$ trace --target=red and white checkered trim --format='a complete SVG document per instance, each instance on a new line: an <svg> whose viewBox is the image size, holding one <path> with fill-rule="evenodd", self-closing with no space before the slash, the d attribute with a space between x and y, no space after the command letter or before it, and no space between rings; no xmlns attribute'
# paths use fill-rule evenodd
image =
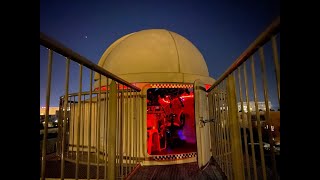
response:
<svg viewBox="0 0 320 180"><path fill-rule="evenodd" d="M153 156L153 160L171 160L184 159L188 158L197 157L197 153L196 152L193 152L189 153L176 154L164 155L157 155Z"/></svg>
<svg viewBox="0 0 320 180"><path fill-rule="evenodd" d="M193 84L184 84L168 83L158 83L156 84L150 84L151 88L193 88Z"/></svg>

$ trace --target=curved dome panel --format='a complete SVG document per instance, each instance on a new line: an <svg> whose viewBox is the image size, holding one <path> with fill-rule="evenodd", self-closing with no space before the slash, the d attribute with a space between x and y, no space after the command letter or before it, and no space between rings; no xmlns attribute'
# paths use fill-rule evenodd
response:
<svg viewBox="0 0 320 180"><path fill-rule="evenodd" d="M206 63L201 53L200 52L190 41L178 34L173 32L170 32L171 36L172 35L175 42L178 54L180 68L180 72L189 74L193 74L205 76L209 76L209 75Z"/></svg>
<svg viewBox="0 0 320 180"><path fill-rule="evenodd" d="M212 84L214 80L209 75L206 63L202 55L199 51L190 41L178 34L164 29L151 29L149 30L144 30L126 35L114 42L105 52L102 56L99 62L99 65L114 74L132 83L137 82L179 82L192 83L197 79L201 79L206 83ZM96 74L95 78L97 81L98 77Z"/></svg>

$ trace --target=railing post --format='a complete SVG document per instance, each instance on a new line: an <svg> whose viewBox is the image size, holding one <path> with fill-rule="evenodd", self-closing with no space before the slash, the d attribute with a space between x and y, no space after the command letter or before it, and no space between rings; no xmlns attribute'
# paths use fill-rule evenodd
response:
<svg viewBox="0 0 320 180"><path fill-rule="evenodd" d="M62 137L63 136L62 133L63 133L62 130L62 123L63 125L62 121L63 107L62 103L63 101L64 100L60 99L58 118L58 133L57 137L56 150L56 155L60 157L61 159L61 149L62 143L61 145Z"/></svg>
<svg viewBox="0 0 320 180"><path fill-rule="evenodd" d="M50 48L49 50L48 59L48 70L47 79L46 96L46 100L45 119L43 139L42 145L42 149L41 168L41 180L45 180L46 164L46 156L47 150L46 152L47 144L48 128L49 110L50 99L51 87L51 82L52 64L52 58L53 52Z"/></svg>
<svg viewBox="0 0 320 180"><path fill-rule="evenodd" d="M242 180L244 179L244 175L242 157L242 152L240 131L239 122L237 116L237 107L236 96L235 81L233 76L231 75L230 74L228 78L227 76L227 88L228 102L229 110L228 108L229 114L229 122L230 135L232 158L232 164L233 168L234 176L237 180Z"/></svg>
<svg viewBox="0 0 320 180"><path fill-rule="evenodd" d="M117 86L114 80L113 80L110 85L110 97L109 104L110 112L109 110L110 116L110 122L108 130L109 130L108 145L108 170L108 179L112 180L116 178L115 176L116 172L115 170L116 166L116 130L117 110Z"/></svg>

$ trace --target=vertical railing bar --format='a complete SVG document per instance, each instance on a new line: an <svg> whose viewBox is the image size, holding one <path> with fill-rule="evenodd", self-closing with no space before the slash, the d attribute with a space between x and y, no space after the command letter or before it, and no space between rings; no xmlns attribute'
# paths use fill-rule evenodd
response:
<svg viewBox="0 0 320 180"><path fill-rule="evenodd" d="M110 108L109 104L110 100L110 90L111 90L110 86L111 82L109 83L109 79L108 77L107 79L107 88L108 92L107 97L107 115L108 113L107 118L107 130L108 130L106 134L107 136L107 140L106 138L107 144L107 150L109 146L108 144L109 142L110 130L109 132L110 122ZM109 165L109 155L107 151L106 151L108 159L108 164L106 165ZM108 177L108 174L107 175Z"/></svg>
<svg viewBox="0 0 320 180"><path fill-rule="evenodd" d="M226 165L227 163L226 168L226 174L229 179L230 177L230 165L229 160L230 162L229 153L230 152L229 145L230 145L229 141L228 126L229 128L228 124L229 126L228 119L229 119L228 114L227 112L229 107L228 108L226 93L223 93L224 102L225 106L224 117L225 115L225 127L224 125L225 141L226 145L225 146L225 153ZM227 89L225 87L225 81L222 82L223 88L223 89Z"/></svg>
<svg viewBox="0 0 320 180"><path fill-rule="evenodd" d="M224 144L223 142L224 154L223 158L224 156L225 168L225 174L228 178L229 176L229 170L228 166L229 168L227 153L228 152L227 145L227 133L226 135L227 123L226 125L227 121L227 107L225 93L222 93L223 106L222 110L223 108L224 124L223 129L222 129ZM224 87L224 85L222 81L221 85L223 89Z"/></svg>
<svg viewBox="0 0 320 180"><path fill-rule="evenodd" d="M69 153L70 141L70 129L71 113L71 96L70 98L69 95L67 100L68 104L69 112L67 116L68 116L68 119L67 124L68 128L67 135L68 133L67 140L66 138L67 144L68 144L66 150L67 148L66 157L69 157Z"/></svg>
<svg viewBox="0 0 320 180"><path fill-rule="evenodd" d="M106 146L105 141L106 143L105 138L106 138L105 134L106 128L105 130L106 124L105 126L106 122L106 105L105 107L106 99L106 91L103 91L102 94L101 100L104 102L101 102L101 107L103 103L104 103L102 111L103 112L102 115L102 138L100 139L104 140L102 142L102 162L105 162L102 164L104 175L103 174L104 178L106 175L105 166L104 166L106 159ZM104 75L103 77L105 77Z"/></svg>
<svg viewBox="0 0 320 180"><path fill-rule="evenodd" d="M229 109L230 111L229 106L228 97L226 91L227 93L226 81L225 79L224 84L224 93L226 101L227 106L228 108L226 112L227 114L227 125L228 129L227 127L228 134L227 132L228 142L228 150L229 154L228 159L229 162L228 165L230 173L229 172L230 176L230 179L233 179L233 174L234 172L232 166L232 153L231 148L230 131L230 122Z"/></svg>
<svg viewBox="0 0 320 180"><path fill-rule="evenodd" d="M207 104L208 108L208 116L209 114L208 118L209 120L213 119L212 114L212 110L211 108L213 103L212 102L211 94L210 92L205 94L207 94L208 106ZM207 143L209 143L209 147L211 148L209 148L211 156L212 156L213 153L212 146L213 148L212 143L213 138L212 131L212 125L211 123L207 124L209 125L209 133L210 141Z"/></svg>
<svg viewBox="0 0 320 180"><path fill-rule="evenodd" d="M120 178L123 179L123 151L124 153L123 148L123 114L124 108L123 106L124 102L123 104L124 98L124 85L122 85L121 94L121 102L120 107L121 105L120 112L121 110L120 117L120 143L121 141L120 146Z"/></svg>
<svg viewBox="0 0 320 180"><path fill-rule="evenodd" d="M229 147L228 145L229 149L229 155L230 167L229 165L230 169L230 176L232 180L234 177L234 172L232 166L233 168L232 159L232 155L231 144L232 146L231 142L230 133L230 128L228 128L228 137ZM226 99L226 103L228 104L227 115L228 118L227 119L228 127L230 127L230 108L229 104L228 100L229 102L229 97L227 95L227 81L224 81L224 87L225 91L224 92Z"/></svg>
<svg viewBox="0 0 320 180"><path fill-rule="evenodd" d="M119 167L117 168L116 169L116 173L119 178L120 175L120 146L121 142L120 137L120 122L121 124L120 115L121 111L120 106L120 99L121 101L120 93L121 95L120 87L120 83L118 83L117 88L118 89L117 96L117 123L116 134L117 136L116 145L117 143L116 148L116 167Z"/></svg>
<svg viewBox="0 0 320 180"><path fill-rule="evenodd" d="M105 177L106 175L105 167L106 155L105 148L106 150L105 139L105 126L106 108L105 103L106 99L105 92L102 88L103 87L102 84L100 88L101 90L101 96L100 100L101 104L101 118L102 124L101 126L102 130L100 132L100 136L103 136L100 139L102 145L101 146L101 156L102 156L100 160L101 160L101 164L103 175L101 176ZM103 77L100 78L106 77L103 75L102 75ZM100 177L99 178L100 180Z"/></svg>
<svg viewBox="0 0 320 180"><path fill-rule="evenodd" d="M125 176L126 176L128 172L128 167L129 169L128 165L129 155L129 146L128 148L129 140L129 127L128 129L129 123L128 113L129 109L128 111L129 105L129 101L128 97L129 95L128 86L126 86L126 102L125 106L126 106L125 112L126 116L125 116L126 118L125 122L126 122L125 126L126 138L126 145L125 143L126 151L126 161Z"/></svg>
<svg viewBox="0 0 320 180"><path fill-rule="evenodd" d="M136 104L135 104L136 102L135 91L131 92L133 93L132 95L133 101L132 112L133 110L132 114L133 112L133 135L136 136L136 114L135 110L136 108ZM133 138L133 162L135 166L136 162L136 146L137 146L136 142L136 138Z"/></svg>
<svg viewBox="0 0 320 180"><path fill-rule="evenodd" d="M133 108L134 116L134 134L136 137L137 133L137 115L136 111L137 107L136 101L137 103L136 98L136 93L134 90L133 94L134 92L134 104ZM137 138L134 138L134 152L135 162L135 166L137 163Z"/></svg>
<svg viewBox="0 0 320 180"><path fill-rule="evenodd" d="M215 126L216 142L216 160L218 165L220 166L219 157L219 132L218 134L219 130L218 132L219 126L219 109L220 111L219 102L219 92L218 87L216 87L217 91L216 96L216 119Z"/></svg>
<svg viewBox="0 0 320 180"><path fill-rule="evenodd" d="M232 144L231 148L233 153L232 152L232 157L234 176L238 179L240 180L245 178L245 176L242 155L243 157L242 148L242 144L240 136L239 121L237 117L238 116L237 107L237 102L235 82L234 77L234 73L233 73L228 76L226 80L227 82L227 94L229 98L228 99L230 125L231 133L231 144Z"/></svg>
<svg viewBox="0 0 320 180"><path fill-rule="evenodd" d="M98 89L98 94L97 98L98 97L97 101L98 105L97 124L97 139L96 137L97 141L97 158L96 156L97 160L96 160L97 162L96 179L98 180L100 177L99 173L100 167L99 168L100 161L99 163L100 157L100 143L101 139L100 134L100 129L101 113L101 75L99 72L99 82L98 86L99 90Z"/></svg>
<svg viewBox="0 0 320 180"><path fill-rule="evenodd" d="M222 92L220 95L219 101L221 104L220 103L220 108L219 115L220 113L219 124L220 143L219 147L220 145L220 156L221 168L222 168L224 173L225 173L224 164L223 157L222 159L223 153L223 142L222 144L223 139L222 126L222 121L223 115L222 111L223 111L222 101L223 103L222 98ZM221 85L218 87L221 88Z"/></svg>
<svg viewBox="0 0 320 180"><path fill-rule="evenodd" d="M222 125L223 121L222 122L223 116L223 102L222 95L223 95L221 92L220 97L220 101L221 105L220 103L221 108L220 113L220 124L219 129L220 133L219 131L220 137L220 156L222 168L224 173L225 173L225 164L223 156L223 152L224 148L223 143L223 129ZM220 87L221 89L221 84Z"/></svg>
<svg viewBox="0 0 320 180"><path fill-rule="evenodd" d="M242 125L243 134L245 149L246 157L247 175L250 180L251 178L250 165L248 149L247 134L246 132L248 124L245 121L245 116L243 104L242 93L242 84L240 72L241 71L241 67L240 66L238 70L238 74L239 92L239 97L241 105L241 114L242 118L240 118L242 122L241 121Z"/></svg>
<svg viewBox="0 0 320 180"><path fill-rule="evenodd" d="M214 127L215 139L214 137L215 145L215 158L218 163L218 119L219 121L218 116L218 109L219 105L217 101L218 101L218 92L215 92L214 100L215 102L215 110L214 108L215 113L215 117L216 121L214 123L215 126Z"/></svg>
<svg viewBox="0 0 320 180"><path fill-rule="evenodd" d="M140 119L141 121L140 114L141 116L140 112L141 108L140 110L141 105L140 96L140 92L137 92L137 106L136 104L137 110L136 109L137 115L137 138L138 136L137 145L137 162L140 163L140 149L142 142L141 144L140 134L141 130L140 121L141 123Z"/></svg>
<svg viewBox="0 0 320 180"><path fill-rule="evenodd" d="M273 54L275 67L276 73L277 87L278 103L280 106L280 68L278 55L277 46L276 40L276 36L273 36L272 39L272 44Z"/></svg>
<svg viewBox="0 0 320 180"><path fill-rule="evenodd" d="M106 146L107 148L106 140L107 136L106 138L106 122L107 124L106 117L107 111L106 107L107 91L107 85L105 85L106 90L104 91L102 95L104 98L103 97L104 102L103 115L103 123L102 128L103 126L102 137L103 135L102 141L103 139L102 146L102 156L104 164L103 166L104 170L103 168L104 174L104 179L106 179L107 174L106 167L107 155L106 150L107 150ZM102 76L106 78L108 77L104 76Z"/></svg>
<svg viewBox="0 0 320 180"><path fill-rule="evenodd" d="M130 137L131 137L129 133L130 133L130 120L129 116L130 112L129 109L130 105L129 102L130 104L129 93L129 87L127 87L127 112L126 110L127 116L127 172L129 175L130 171L130 144L131 146L130 141Z"/></svg>
<svg viewBox="0 0 320 180"><path fill-rule="evenodd" d="M134 97L133 109L134 115L134 125L135 129L134 136L138 137L137 136L137 132L138 132L137 126L138 128L137 123L137 94L135 90L134 91L133 93ZM136 165L138 161L137 152L137 145L138 147L137 142L138 144L137 138L134 138L135 143L134 144L135 164Z"/></svg>
<svg viewBox="0 0 320 180"><path fill-rule="evenodd" d="M120 84L119 82L118 95L118 121L119 119L118 133L117 133L119 137L118 136L119 141L118 148L118 169L117 167L118 171L119 177L117 177L121 179L121 163L122 165L121 161L122 153L124 152L121 152L121 147L123 142L122 137L122 131L121 127L122 125L121 112L122 114L121 110L122 110L121 104L122 96L121 98L122 94L123 84Z"/></svg>
<svg viewBox="0 0 320 180"><path fill-rule="evenodd" d="M260 114L258 108L258 102L256 84L256 78L254 64L254 60L252 55L251 67L252 71L253 90L254 93L255 109L257 121L258 136L259 140L260 154L261 158L261 162L263 175L263 179L266 180L266 171L265 162L263 145L262 140L261 124L260 119Z"/></svg>
<svg viewBox="0 0 320 180"><path fill-rule="evenodd" d="M115 175L117 178L119 174L117 166L118 164L118 156L119 136L118 132L119 124L119 102L118 104L119 100L119 91L118 92L117 90L117 92L116 97L116 117L115 121L116 126L115 131L116 129L115 137L116 135L115 147L116 151L115 149L115 161L116 161L115 166L116 170L115 168ZM119 90L119 83L117 81L116 84L116 89Z"/></svg>
<svg viewBox="0 0 320 180"><path fill-rule="evenodd" d="M220 91L219 94L221 94L221 97L218 99L220 100L220 98L222 99L224 99L224 104L225 104L224 108L225 108L224 114L226 122L225 127L227 127L226 129L228 132L229 127L228 124L229 124L228 121L229 118L228 113L228 108L227 110L228 106L227 103L226 94L225 81L222 81L219 86ZM228 158L226 160L226 170L225 175L228 177L230 177L229 168L229 155ZM225 140L228 142L229 141L228 134L228 133L226 134L227 136ZM226 152L230 152L229 151L228 145L231 143L228 143L227 147Z"/></svg>
<svg viewBox="0 0 320 180"><path fill-rule="evenodd" d="M97 165L98 161L97 162L97 157L99 156L97 152L98 152L97 146L98 142L97 142L98 120L99 115L98 102L98 89L94 87L95 82L94 78L94 74L93 75L93 77L92 84L93 82L92 89L92 97L91 104L92 102L91 108L92 106L91 115L91 138L91 148L92 150L90 152L91 158L90 162L92 165L92 169L90 174L92 174L92 176L96 175L96 172L92 172ZM97 73L94 70L92 71L94 72L92 73ZM91 179L94 178L93 176Z"/></svg>
<svg viewBox="0 0 320 180"><path fill-rule="evenodd" d="M211 119L213 120L212 125L212 129L211 127L212 134L211 139L212 137L212 143L211 141L212 145L211 147L212 149L212 156L214 160L215 158L215 144L214 140L215 138L215 134L214 127L216 119L215 118L215 109L214 94L214 90L213 90L208 93L211 93L211 97L212 107L211 105L212 113L212 117Z"/></svg>
<svg viewBox="0 0 320 180"><path fill-rule="evenodd" d="M228 81L224 80L224 94L227 106L228 107L226 112L227 120L227 125L228 129L227 130L228 146L228 150L229 154L228 159L229 163L228 165L230 173L229 172L230 176L230 179L233 179L234 174L232 160L232 151L230 133L230 115L229 111L230 113L229 97L227 93L227 82Z"/></svg>
<svg viewBox="0 0 320 180"><path fill-rule="evenodd" d="M228 169L227 171L228 166L226 157L225 156L227 151L226 146L226 141L225 126L226 126L225 123L227 117L226 116L227 106L226 104L225 93L222 93L221 96L223 105L222 103L223 108L222 106L223 111L222 112L223 120L225 120L221 123L222 137L223 141L221 142L223 142L222 146L223 150L223 154L224 164L225 172L224 172L226 176L228 173ZM222 82L221 84L222 88L224 85Z"/></svg>
<svg viewBox="0 0 320 180"><path fill-rule="evenodd" d="M99 105L98 98L99 100L99 95L96 91L98 90L95 89L96 100L95 107L96 108L95 111L96 113L95 118L96 120L94 126L95 124L95 133L94 137L95 135L94 141L95 139L95 163L96 163L95 165L97 169L98 158L99 154L98 153L98 146L97 148L98 142L98 129L99 113ZM97 176L97 172L95 172L96 174Z"/></svg>
<svg viewBox="0 0 320 180"><path fill-rule="evenodd" d="M141 140L142 133L141 116L142 115L141 110L142 109L141 92L138 92L138 107L137 105L138 109L137 111L138 113L138 138L139 136L138 145L138 161L140 164L141 160L141 156L140 156L142 144L143 144Z"/></svg>
<svg viewBox="0 0 320 180"><path fill-rule="evenodd" d="M73 147L72 146L73 141L72 143L73 131L73 117L74 111L73 113L73 108L72 103L73 105L72 97L74 96L70 96L68 99L69 101L69 108L70 110L68 116L69 117L68 124L68 139L67 156L68 158L72 159L72 149L69 149Z"/></svg>
<svg viewBox="0 0 320 180"><path fill-rule="evenodd" d="M215 158L215 136L216 138L215 131L215 120L216 122L215 113L216 115L215 110L215 105L216 107L215 99L215 95L214 90L213 90L209 92L211 95L211 99L212 105L211 110L212 108L212 119L214 119L214 122L212 124L212 137L211 135L212 139L212 157Z"/></svg>
<svg viewBox="0 0 320 180"><path fill-rule="evenodd" d="M218 165L219 163L219 158L218 160L219 152L219 136L218 132L219 118L219 99L218 101L219 95L219 91L217 86L216 90L217 88L216 96L215 94L216 107L215 112L216 110L216 114L215 117L216 115L215 130L216 137L215 140L215 144L216 158Z"/></svg>
<svg viewBox="0 0 320 180"><path fill-rule="evenodd" d="M133 157L133 143L132 139L133 139L132 137L133 131L132 127L133 129L132 118L133 114L132 113L132 92L130 87L129 98L129 103L130 101L129 108L129 114L130 116L129 121L130 127L129 125L130 136L129 140L130 146L129 145L130 149L130 166L129 170L130 168L130 174L132 170L133 159L132 155Z"/></svg>
<svg viewBox="0 0 320 180"><path fill-rule="evenodd" d="M132 136L136 135L135 134L135 122L134 117L135 119L134 108L134 92L131 92L131 95L132 99L131 103L132 107L131 105L132 123ZM134 167L135 161L135 138L132 138L132 164Z"/></svg>
<svg viewBox="0 0 320 180"><path fill-rule="evenodd" d="M62 121L63 111L64 100L63 97L65 96L59 98L58 114L57 118L58 118L57 124L57 128L58 128L56 141L55 145L56 147L56 153L55 151L56 156L60 158L61 160L61 154L62 156L61 150L62 146L61 142L62 142L63 125Z"/></svg>
<svg viewBox="0 0 320 180"><path fill-rule="evenodd" d="M61 98L59 98L59 105L58 112L59 110L58 117L58 128L57 143L56 141L57 146L56 151L56 155L60 157L61 159L62 153L61 155L62 151L61 153L62 143L61 145L62 141L63 126L62 119L63 113L63 109L65 98L64 100L61 96Z"/></svg>
<svg viewBox="0 0 320 180"><path fill-rule="evenodd" d="M91 124L92 108L92 80L93 72L94 71L90 70L90 84L89 105L89 111L88 128L88 150L87 167L87 180L91 179L90 178L90 164L91 148Z"/></svg>
<svg viewBox="0 0 320 180"><path fill-rule="evenodd" d="M104 179L107 180L108 175L107 173L109 158L108 159L109 155L107 149L109 147L108 144L108 137L109 129L108 131L109 123L109 93L110 91L108 85L109 87L109 79L110 78L106 77L106 95L105 99L106 98L105 104L106 110L105 108L106 113L106 117L105 130L106 128L105 135L105 142L106 146L105 153L105 175Z"/></svg>
<svg viewBox="0 0 320 180"><path fill-rule="evenodd" d="M221 111L220 96L220 91L218 94L218 104L219 108L218 113L218 124L217 128L218 138L218 159L220 168L222 168L221 155L221 135L220 131L221 121ZM219 85L218 88L219 89L220 89Z"/></svg>
<svg viewBox="0 0 320 180"><path fill-rule="evenodd" d="M108 151L108 178L111 179L115 179L116 177L116 146L115 148L116 142L117 139L116 139L117 113L117 103L118 93L117 84L113 79L110 85L110 99L109 103L110 109L110 116L109 135L108 140L109 144Z"/></svg>
<svg viewBox="0 0 320 180"><path fill-rule="evenodd" d="M134 93L132 88L131 90L131 111L132 117L131 115L132 123L132 136L134 136L134 131L135 133L134 126ZM134 140L136 138L132 138L132 167L131 171L133 170L134 166L135 159L134 152L135 154L134 149L134 145L135 147Z"/></svg>
<svg viewBox="0 0 320 180"><path fill-rule="evenodd" d="M138 144L139 146L138 140L138 136L139 138L138 133L139 129L138 128L138 106L139 108L138 103L138 93L135 89L135 107L134 105L135 111L134 109L135 113L135 118L136 134L137 138L135 139L136 143L135 145L136 147L136 166L138 163Z"/></svg>
<svg viewBox="0 0 320 180"><path fill-rule="evenodd" d="M223 118L225 118L224 115L224 104L222 90L222 86L223 85L219 84L218 89L220 89L219 95L218 96L219 114L218 135L219 133L219 150L220 164L221 164L220 166L224 174L225 176L226 174L226 163L224 155L225 151L224 142L223 126Z"/></svg>
<svg viewBox="0 0 320 180"><path fill-rule="evenodd" d="M217 128L218 136L218 159L219 165L222 169L223 167L221 160L221 133L220 128L221 130L220 126L221 128L221 107L220 100L221 96L220 95L220 91L218 94L218 104L219 108L218 115L218 130ZM218 84L218 89L220 89L220 87Z"/></svg>
<svg viewBox="0 0 320 180"><path fill-rule="evenodd" d="M248 82L246 66L246 62L244 62L243 67L244 80L245 86L245 90L247 106L247 117L249 129L250 137L251 147L251 151L253 166L254 175L254 179L257 180L258 177L257 174L256 158L255 155L254 140L252 126L251 112L250 107L249 94L248 89L249 91ZM253 62L253 55L252 57L251 56Z"/></svg>
<svg viewBox="0 0 320 180"><path fill-rule="evenodd" d="M208 92L210 93L207 93L208 97L208 101L209 115L209 120L213 119L213 105L212 96L212 92ZM214 138L213 129L213 124L211 123L207 124L209 125L210 137L210 142L211 156L214 157L213 154L213 136Z"/></svg>
<svg viewBox="0 0 320 180"><path fill-rule="evenodd" d="M84 93L83 97L84 99L82 109L82 114L83 112L82 117L83 117L82 120L82 136L81 134L82 138L82 161L84 161L84 131L85 121L86 115L85 110L86 106L85 108L86 104L86 96Z"/></svg>
<svg viewBox="0 0 320 180"><path fill-rule="evenodd" d="M127 141L126 136L125 128L126 126L126 116L125 112L126 106L125 102L126 100L126 87L123 83L121 92L122 96L121 103L122 103L120 107L121 107L121 111L120 115L122 119L122 131L121 129L122 135L122 152L122 156L123 160L122 164L123 168L122 173L123 179L125 176L125 162L126 158L125 153L126 155L126 150L125 146L127 145L123 144Z"/></svg>
<svg viewBox="0 0 320 180"><path fill-rule="evenodd" d="M80 129L81 113L81 101L82 85L82 70L83 66L84 65L80 64L79 82L79 86L78 101L78 119L77 124L78 122L77 131L77 141L76 158L76 164L75 179L78 180L79 170L79 152L80 146L79 148L80 144Z"/></svg>
<svg viewBox="0 0 320 180"><path fill-rule="evenodd" d="M270 114L269 99L267 81L267 77L266 70L265 59L264 54L263 47L261 47L259 48L259 52L261 63L261 68L263 85L264 97L266 108L266 122L270 123ZM274 178L277 179L277 175L276 166L275 160L274 145L273 137L271 129L271 122L270 124L270 128L267 128L267 130L269 134L269 139L271 155L271 164Z"/></svg>
<svg viewBox="0 0 320 180"><path fill-rule="evenodd" d="M133 97L131 89L132 90L130 87L129 100L130 100L129 109L129 114L130 120L129 118L130 124L129 128L130 130L130 139L129 137L130 145L130 171L129 173L133 172L132 171L132 166L134 162L134 153L133 151L134 141L133 139L135 138L132 138L134 130L133 121L134 116L133 113Z"/></svg>
<svg viewBox="0 0 320 180"><path fill-rule="evenodd" d="M52 63L52 58L53 52L50 48L49 50L48 57L48 68L47 79L46 98L46 102L45 119L44 130L42 146L41 172L41 180L43 180L45 179L46 165L46 150L47 142L48 126L49 110L51 85L51 81Z"/></svg>
<svg viewBox="0 0 320 180"><path fill-rule="evenodd" d="M118 164L118 160L119 140L118 127L119 129L119 91L117 91L116 96L116 115L115 122L116 126L115 131L116 131L115 136L116 136L115 147L115 177L117 178L119 174L117 166ZM119 90L119 83L116 81L115 80L116 84L116 89Z"/></svg>
<svg viewBox="0 0 320 180"><path fill-rule="evenodd" d="M131 163L130 165L131 161L131 131L130 116L130 90L128 86L127 93L128 91L127 98L127 119L128 117L127 125L128 123L127 129L128 127L127 131L128 135L128 154L127 158L128 164L128 173L127 171L128 175L130 173Z"/></svg>
<svg viewBox="0 0 320 180"><path fill-rule="evenodd" d="M65 154L64 156L68 158L68 154L69 140L68 141L69 137L69 130L70 132L69 128L67 128L65 134L66 132L64 139L65 137ZM69 107L69 97L68 95L66 102L67 100L67 111L66 109L67 113L67 117L64 118L68 121L67 122L66 127L70 127L69 124L69 115L68 111Z"/></svg>
<svg viewBox="0 0 320 180"><path fill-rule="evenodd" d="M241 152L242 153L240 157L242 164L241 168L242 166L243 175L243 179L246 179L245 174L244 160L243 155L244 152L242 150L242 143L243 145L242 140L242 138L240 138L240 142ZM236 74L234 71L231 75L233 76L234 80L235 91L235 95L237 96L236 94L236 87L237 89L236 84ZM237 116L239 128L240 136L241 134L241 132L239 120L238 114L237 112ZM237 98L236 96L236 100Z"/></svg>
<svg viewBox="0 0 320 180"><path fill-rule="evenodd" d="M103 141L104 139L103 144L103 152L104 168L104 180L108 179L107 178L107 140L106 142L107 137L106 132L107 134L107 103L106 105L107 101L108 84L106 83L105 87L104 98L104 108L103 113L104 111L103 118L103 138L104 136ZM104 76L106 79L107 81L107 78L108 77Z"/></svg>
<svg viewBox="0 0 320 180"><path fill-rule="evenodd" d="M62 142L62 146L61 163L61 180L64 180L65 161L65 145L66 135L67 117L67 105L68 101L69 83L69 76L70 64L70 60L69 58L65 58L67 59L66 64L66 77L65 86L65 90L64 105L64 112L63 125Z"/></svg>
<svg viewBox="0 0 320 180"><path fill-rule="evenodd" d="M224 94L221 94L222 104L223 102L222 107L222 116L223 118L221 120L221 133L222 139L221 143L222 147L222 159L224 166L224 173L226 176L227 172L227 166L226 162L227 162L225 158L226 147L225 146L225 141L224 126L225 126L224 121L226 117L225 116L225 109L226 111L225 107Z"/></svg>
<svg viewBox="0 0 320 180"><path fill-rule="evenodd" d="M75 106L76 102L75 104L76 95L74 95L73 98L73 104L74 102L73 109L74 115L72 117L73 121L72 119L72 144L71 151L72 149L71 157L74 158L74 154L75 154L73 149L75 145L75 128L76 112L76 108Z"/></svg>
<svg viewBox="0 0 320 180"><path fill-rule="evenodd" d="M143 139L142 141L143 137L143 124L142 119L143 119L142 117L144 113L142 113L142 108L143 110L142 106L143 102L142 104L142 93L140 92L138 92L138 97L139 101L138 106L139 104L138 112L139 116L137 117L139 117L138 122L139 120L139 144L138 149L139 147L138 153L139 163L143 162L142 161L141 157L143 157L143 147L142 149ZM142 156L139 155L141 155L142 153Z"/></svg>
<svg viewBox="0 0 320 180"><path fill-rule="evenodd" d="M223 108L224 123L223 128L221 125L222 129L223 149L223 155L224 153L223 157L225 166L225 173L227 176L228 172L227 155L227 148L226 141L227 143L226 139L227 140L225 131L226 125L226 117L227 119L226 113L227 109L226 104L225 94L223 92L223 96L222 98L223 102L223 106L222 110Z"/></svg>

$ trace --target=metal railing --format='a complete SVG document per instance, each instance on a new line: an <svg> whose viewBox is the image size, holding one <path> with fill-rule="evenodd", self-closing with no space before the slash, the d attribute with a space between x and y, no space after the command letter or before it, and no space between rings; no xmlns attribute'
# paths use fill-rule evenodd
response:
<svg viewBox="0 0 320 180"><path fill-rule="evenodd" d="M278 179L280 176L277 163L280 155L280 73L280 69L278 53L279 49L280 23L280 17L278 17L237 59L207 91L209 99L209 118L214 120L210 127L212 137L211 139L212 155L228 179ZM271 92L275 92L273 95L275 100L279 105L279 110L273 110L270 106ZM258 105L259 99L263 102L264 108ZM247 71L249 65L251 71ZM260 68L260 72L255 69ZM270 69L274 71L270 73ZM270 90L275 88L275 91Z"/></svg>
<svg viewBox="0 0 320 180"><path fill-rule="evenodd" d="M134 169L140 162L138 155L140 140L133 137L138 133L137 129L140 128L138 121L139 114L140 92L141 90L137 87L109 72L51 38L40 32L40 44L48 49L49 53L48 58L48 62L46 96L46 108L44 130L44 134L42 143L41 166L41 179L48 177L49 171L61 170L58 174L52 175L61 179L67 178L84 179L113 179L118 178L123 179L129 176ZM60 163L55 163L54 166L48 162L47 151L48 121L49 105L51 95L53 52L60 54L66 58L66 64L65 83L64 87L65 93L60 99L58 126L59 131L57 143L57 150L56 155ZM79 89L78 93L69 93L70 85L69 81L74 74L70 74L70 60L79 64ZM90 83L85 87L89 88L89 92L83 92L84 87L83 82L83 67L89 68L90 74ZM94 91L93 82L93 72L98 73L99 79L95 82L99 89ZM101 87L105 87L103 91Z"/></svg>

